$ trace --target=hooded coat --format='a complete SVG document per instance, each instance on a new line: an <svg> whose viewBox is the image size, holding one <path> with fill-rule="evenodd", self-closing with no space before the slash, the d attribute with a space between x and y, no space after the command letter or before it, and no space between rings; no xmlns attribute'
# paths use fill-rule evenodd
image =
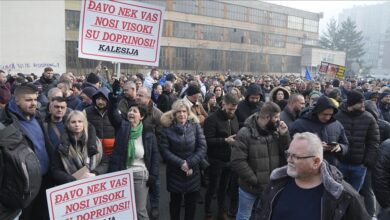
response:
<svg viewBox="0 0 390 220"><path fill-rule="evenodd" d="M183 126L176 123L173 109L163 114L161 118L161 123L163 126L160 145L160 152L167 164L166 171L167 191L175 193L188 193L200 191L201 186L200 163L205 158L207 149L206 141L202 129L196 116L192 113L190 113L187 123ZM189 176L181 170L184 160L187 161L189 168L193 170L193 174Z"/></svg>
<svg viewBox="0 0 390 220"><path fill-rule="evenodd" d="M341 173L335 167L328 165L326 161L323 161L320 170L321 180L324 187L321 203L321 220L365 220L370 219L367 213L358 193L349 184L344 181ZM284 188L290 178L287 173L287 166L285 166L274 170L270 176L270 183L262 194L261 201L256 209L255 215L253 219L260 220L271 219L274 202L277 201L277 197Z"/></svg>
<svg viewBox="0 0 390 220"><path fill-rule="evenodd" d="M365 107L366 111L372 114L376 120L378 124L380 133L380 144L389 138L390 138L390 123L382 119L380 119L380 117L378 109L374 102L370 101L371 100L366 100L365 103Z"/></svg>
<svg viewBox="0 0 390 220"><path fill-rule="evenodd" d="M285 163L284 156L284 150L287 149L290 142L290 137L288 133L281 135L277 132L266 131L260 128L257 123L258 114L254 114L247 119L243 128L241 128L237 134L235 143L233 145L231 155L231 167L234 172L238 174L239 178L239 186L247 192L257 195L259 196L269 182L269 176L272 171Z"/></svg>
<svg viewBox="0 0 390 220"><path fill-rule="evenodd" d="M378 157L372 176L372 187L375 193L377 199L382 208L389 208L390 206L390 199L389 201L390 195L390 140L387 140L381 144L380 149L380 154L379 152Z"/></svg>
<svg viewBox="0 0 390 220"><path fill-rule="evenodd" d="M295 133L309 132L317 134L322 142L328 143L337 142L340 146L342 150L340 152L334 153L327 151L324 152L324 158L332 164L335 162L335 155L345 155L348 151L348 147L349 143L345 133L344 128L340 122L336 120L334 116L338 111L335 107L331 102L329 98L322 96L318 100L314 108L307 108L302 112L297 120L293 122L289 130L291 137L293 137ZM318 113L330 108L335 110L330 120L323 124L318 118Z"/></svg>
<svg viewBox="0 0 390 220"><path fill-rule="evenodd" d="M280 107L282 110L287 104L287 100L289 99L290 93L287 89L281 86L277 86L279 87L275 87L271 90L269 100L270 101L277 103ZM276 96L278 91L282 91L284 95L284 99L279 101L278 102Z"/></svg>
<svg viewBox="0 0 390 220"><path fill-rule="evenodd" d="M241 101L240 102L235 113L237 117L239 124L240 128L244 126L245 120L251 115L259 111L263 105L264 103L260 101L255 105L249 102L249 96L252 95L260 95L260 100L263 95L261 88L261 87L255 84L251 84L246 90L245 99Z"/></svg>

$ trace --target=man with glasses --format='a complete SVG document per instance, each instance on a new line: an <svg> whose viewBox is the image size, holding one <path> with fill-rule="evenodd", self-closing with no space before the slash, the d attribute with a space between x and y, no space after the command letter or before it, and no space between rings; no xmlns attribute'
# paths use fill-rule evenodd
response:
<svg viewBox="0 0 390 220"><path fill-rule="evenodd" d="M361 201L358 193L354 190L352 186L345 182L337 168L330 165L323 159L323 147L320 139L315 134L308 132L295 134L289 148L285 153L288 165L274 170L271 174L270 179L270 183L262 194L260 203L256 210L256 214L254 219L269 219L273 220L280 219L321 219L325 220L332 219L352 219L357 220L369 219L368 215Z"/></svg>
<svg viewBox="0 0 390 220"><path fill-rule="evenodd" d="M254 114L247 119L244 127L240 129L236 136L236 140L233 145L231 153L231 168L239 177L239 206L236 220L246 220L250 219L253 206L255 202L259 198L269 181L269 176L270 172L284 164L283 153L290 141L287 125L282 121L280 121L280 107L276 104L272 102L266 102L263 106L260 111Z"/></svg>

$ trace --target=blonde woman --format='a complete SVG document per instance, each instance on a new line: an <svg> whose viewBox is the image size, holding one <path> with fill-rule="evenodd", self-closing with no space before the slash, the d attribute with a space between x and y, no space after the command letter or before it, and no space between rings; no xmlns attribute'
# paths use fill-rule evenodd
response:
<svg viewBox="0 0 390 220"><path fill-rule="evenodd" d="M188 220L194 219L196 208L196 199L201 187L200 163L205 157L207 147L203 131L196 116L192 113L190 108L184 100L178 100L172 105L172 110L163 114L161 118L161 122L164 127L162 131L160 147L162 155L167 164L166 171L167 185L167 189L170 193L170 212L171 220L180 220L181 199L184 196L185 203L185 219Z"/></svg>
<svg viewBox="0 0 390 220"><path fill-rule="evenodd" d="M57 151L54 152L53 169L53 177L57 184L61 184L102 174L106 173L108 168L108 158L106 157L102 158L102 151L101 146L97 141L95 129L92 125L89 125L85 116L81 111L74 110L69 114L65 122L65 134L62 135L60 144Z"/></svg>

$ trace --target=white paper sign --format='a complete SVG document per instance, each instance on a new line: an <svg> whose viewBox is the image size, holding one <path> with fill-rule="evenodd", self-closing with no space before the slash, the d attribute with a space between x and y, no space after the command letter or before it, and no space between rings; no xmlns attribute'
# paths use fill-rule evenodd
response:
<svg viewBox="0 0 390 220"><path fill-rule="evenodd" d="M133 176L131 170L125 170L76 181L48 189L46 192L48 200L49 214L51 220L86 220L93 219L116 220L126 219L129 220L137 220L134 194L133 181Z"/></svg>
<svg viewBox="0 0 390 220"><path fill-rule="evenodd" d="M163 25L164 8L159 6L130 1L122 1L112 0L108 1L90 0L83 0L82 5L80 19L79 42L79 57L84 58L109 61L154 66L158 66L160 49L160 42Z"/></svg>

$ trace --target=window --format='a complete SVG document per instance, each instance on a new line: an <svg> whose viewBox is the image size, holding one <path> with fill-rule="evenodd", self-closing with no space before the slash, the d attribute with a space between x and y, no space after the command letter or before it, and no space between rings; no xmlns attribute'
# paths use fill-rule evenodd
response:
<svg viewBox="0 0 390 220"><path fill-rule="evenodd" d="M250 40L250 44L257 45L262 45L263 39L263 37L262 33L258 32L254 32L252 31L248 34L250 34L249 38Z"/></svg>
<svg viewBox="0 0 390 220"><path fill-rule="evenodd" d="M250 9L249 18L249 22L260 24L268 24L267 14L266 11L261 10L257 9Z"/></svg>
<svg viewBox="0 0 390 220"><path fill-rule="evenodd" d="M244 31L239 29L233 28L235 29L228 29L229 41L233 43L245 43L243 42L244 36Z"/></svg>
<svg viewBox="0 0 390 220"><path fill-rule="evenodd" d="M286 37L282 35L273 34L269 34L269 46L272 47L277 47L281 48L285 47Z"/></svg>
<svg viewBox="0 0 390 220"><path fill-rule="evenodd" d="M173 10L179 12L194 14L197 14L197 8L196 1L194 0L181 0L179 1L173 1Z"/></svg>
<svg viewBox="0 0 390 220"><path fill-rule="evenodd" d="M80 15L80 11L66 10L65 9L66 30L79 30Z"/></svg>
<svg viewBox="0 0 390 220"><path fill-rule="evenodd" d="M203 28L203 38L204 40L219 41L223 41L223 34L224 28L215 26L204 25Z"/></svg>
<svg viewBox="0 0 390 220"><path fill-rule="evenodd" d="M302 42L302 38L290 36L287 36L287 43L298 44L302 44L303 40Z"/></svg>
<svg viewBox="0 0 390 220"><path fill-rule="evenodd" d="M166 8L166 1L164 0L138 0L138 1L149 4L154 5L162 6Z"/></svg>
<svg viewBox="0 0 390 220"><path fill-rule="evenodd" d="M176 22L174 22L173 33L173 37L182 38L195 39L196 25L192 23Z"/></svg>
<svg viewBox="0 0 390 220"><path fill-rule="evenodd" d="M224 7L223 3L207 0L205 0L203 3L203 15L212 17L216 17L223 18L224 16Z"/></svg>
<svg viewBox="0 0 390 220"><path fill-rule="evenodd" d="M235 20L246 21L246 7L239 6L235 5L227 4L227 18L230 19Z"/></svg>
<svg viewBox="0 0 390 220"><path fill-rule="evenodd" d="M269 63L270 67L269 71L272 72L282 72L282 55L271 55L273 54L269 55Z"/></svg>
<svg viewBox="0 0 390 220"><path fill-rule="evenodd" d="M294 16L288 16L288 25L287 27L291 29L293 29L302 30L303 28L303 18L298 17Z"/></svg>
<svg viewBox="0 0 390 220"><path fill-rule="evenodd" d="M270 17L270 24L271 26L282 27L286 27L287 25L287 15L271 12L269 13Z"/></svg>
<svg viewBox="0 0 390 220"><path fill-rule="evenodd" d="M292 73L300 73L301 71L301 57L297 56L286 56L285 58L287 65L287 72Z"/></svg>
<svg viewBox="0 0 390 220"><path fill-rule="evenodd" d="M318 21L311 20L309 19L304 19L304 31L315 32L319 31L318 30Z"/></svg>

